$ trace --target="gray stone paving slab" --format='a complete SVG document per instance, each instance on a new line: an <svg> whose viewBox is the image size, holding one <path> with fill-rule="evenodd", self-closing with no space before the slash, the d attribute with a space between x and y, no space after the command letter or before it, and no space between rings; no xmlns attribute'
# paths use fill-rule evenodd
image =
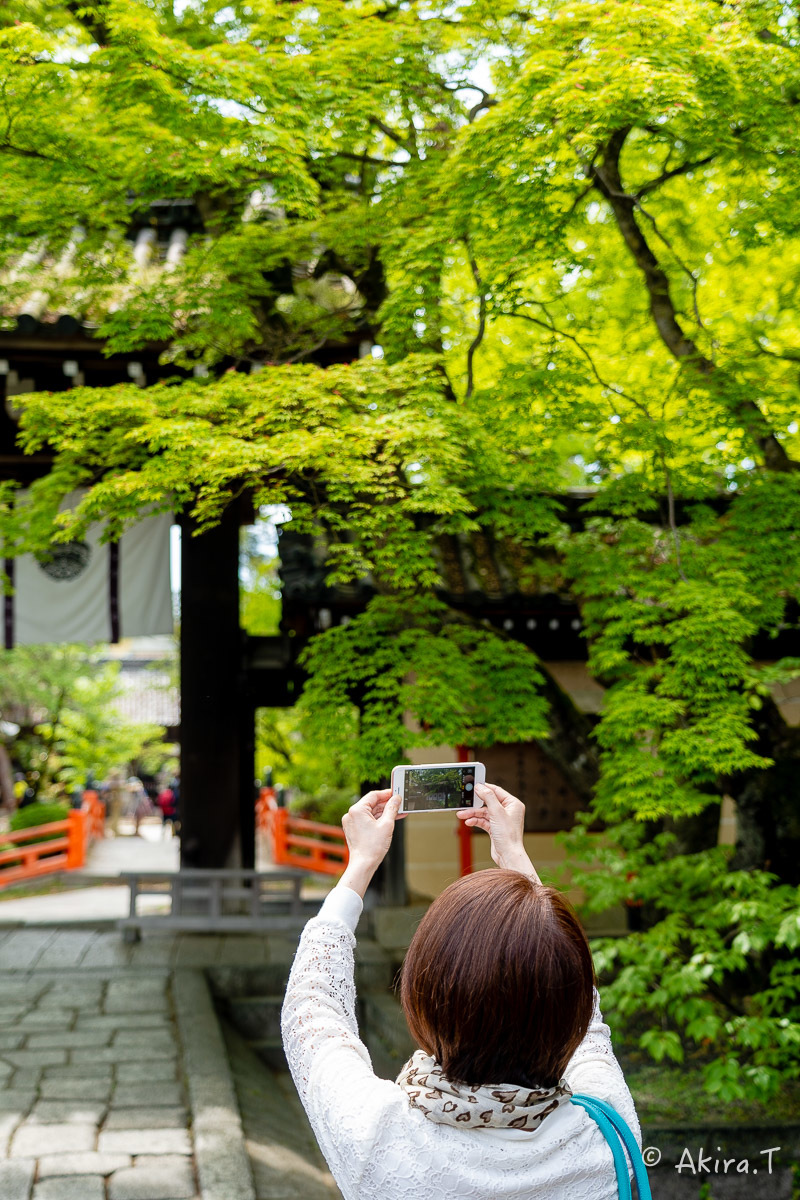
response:
<svg viewBox="0 0 800 1200"><path fill-rule="evenodd" d="M137 1048L146 1047L160 1047L166 1050L174 1046L174 1035L172 1031L162 1030L136 1029L130 1030L122 1029L111 1035L111 1045L115 1048L128 1046Z"/></svg>
<svg viewBox="0 0 800 1200"><path fill-rule="evenodd" d="M102 1102L109 1100L112 1090L112 1082L110 1073L104 1078L79 1078L43 1079L39 1087L39 1094L43 1101L78 1101L78 1100Z"/></svg>
<svg viewBox="0 0 800 1200"><path fill-rule="evenodd" d="M139 968L166 967L173 964L176 953L175 939L156 936L146 938L146 939L132 947L132 964Z"/></svg>
<svg viewBox="0 0 800 1200"><path fill-rule="evenodd" d="M163 1005L167 982L167 976L149 978L141 975L131 980L120 980L109 984L105 1000L105 1010L107 1014L117 1013L151 1011L160 1011Z"/></svg>
<svg viewBox="0 0 800 1200"><path fill-rule="evenodd" d="M40 1067L35 1069L19 1069L15 1070L8 1083L2 1090L5 1094L6 1091L17 1092L37 1090L43 1075L43 1071Z"/></svg>
<svg viewBox="0 0 800 1200"><path fill-rule="evenodd" d="M7 1156L11 1139L17 1127L26 1115L23 1111L7 1109L0 1112L0 1154Z"/></svg>
<svg viewBox="0 0 800 1200"><path fill-rule="evenodd" d="M130 948L123 943L117 933L100 934L84 953L81 963L82 969L109 967L125 967L129 965L131 957Z"/></svg>
<svg viewBox="0 0 800 1200"><path fill-rule="evenodd" d="M35 1185L32 1200L105 1200L105 1184L103 1176L98 1175L88 1176L76 1176L48 1177Z"/></svg>
<svg viewBox="0 0 800 1200"><path fill-rule="evenodd" d="M8 1050L15 1050L20 1047L24 1039L24 1035L19 1032L10 1032L5 1030L0 1032L0 1052Z"/></svg>
<svg viewBox="0 0 800 1200"><path fill-rule="evenodd" d="M156 1032L163 1030L171 1032L173 1027L171 1021L165 1016L160 1013L145 1013L106 1014L90 1015L79 1014L75 1027L76 1031L85 1030L98 1031L115 1033L121 1030L152 1030Z"/></svg>
<svg viewBox="0 0 800 1200"><path fill-rule="evenodd" d="M0 1025L12 1024L17 1025L19 1020L25 1015L27 1005L10 1005L0 1004Z"/></svg>
<svg viewBox="0 0 800 1200"><path fill-rule="evenodd" d="M66 1049L81 1047L100 1046L108 1044L111 1036L110 1031L94 1031L86 1029L82 1030L60 1031L45 1033L29 1033L27 1041L27 1048L33 1050L44 1048L62 1047ZM2 1037L0 1037L0 1048L2 1048Z"/></svg>
<svg viewBox="0 0 800 1200"><path fill-rule="evenodd" d="M72 1062L66 1065L57 1065L46 1067L43 1073L45 1079L52 1079L67 1078L71 1079L90 1078L111 1079L112 1073L112 1064L87 1061L79 1064Z"/></svg>
<svg viewBox="0 0 800 1200"><path fill-rule="evenodd" d="M29 1200L31 1187L36 1165L34 1161L12 1161L0 1162L0 1195L3 1200Z"/></svg>
<svg viewBox="0 0 800 1200"><path fill-rule="evenodd" d="M57 930L13 931L0 945L0 970L25 970L34 966L47 946L57 935Z"/></svg>
<svg viewBox="0 0 800 1200"><path fill-rule="evenodd" d="M37 1158L44 1155L63 1154L94 1150L97 1130L93 1124L64 1124L42 1125L32 1124L26 1121L17 1130L11 1142L10 1158L23 1157Z"/></svg>
<svg viewBox="0 0 800 1200"><path fill-rule="evenodd" d="M132 1061L120 1063L116 1071L116 1077L119 1083L147 1083L172 1082L176 1080L177 1074L177 1063L171 1060L144 1063Z"/></svg>
<svg viewBox="0 0 800 1200"><path fill-rule="evenodd" d="M100 1064L113 1064L127 1062L145 1063L152 1060L174 1059L178 1054L173 1040L169 1042L154 1046L146 1043L128 1044L91 1048L76 1048L71 1053L71 1062L77 1065L94 1062ZM12 1053L24 1053L21 1051Z"/></svg>
<svg viewBox="0 0 800 1200"><path fill-rule="evenodd" d="M188 1160L179 1156L140 1157L134 1167L117 1171L109 1180L109 1200L189 1200L196 1195L194 1173Z"/></svg>
<svg viewBox="0 0 800 1200"><path fill-rule="evenodd" d="M31 1003L47 986L43 979L33 979L17 978L7 976L2 982L2 1003L9 1004L13 1001ZM5 950L7 942L3 940L0 944L0 950Z"/></svg>
<svg viewBox="0 0 800 1200"><path fill-rule="evenodd" d="M24 1030L34 1030L38 1031L44 1028L51 1029L55 1026L66 1030L72 1027L75 1020L77 1009L64 1007L59 1009L33 1010L19 1021L17 1027Z"/></svg>
<svg viewBox="0 0 800 1200"><path fill-rule="evenodd" d="M157 1107L179 1105L182 1100L182 1088L178 1083L164 1082L159 1082L154 1087L153 1083L118 1084L113 1093L113 1105L115 1109L130 1108L149 1106L151 1111L155 1114Z"/></svg>
<svg viewBox="0 0 800 1200"><path fill-rule="evenodd" d="M83 1099L55 1100L43 1100L38 1101L32 1108L28 1119L31 1124L49 1125L60 1124L87 1124L98 1125L103 1117L107 1107L105 1103Z"/></svg>
<svg viewBox="0 0 800 1200"><path fill-rule="evenodd" d="M121 1153L133 1155L158 1154L192 1154L191 1138L187 1129L160 1128L151 1128L115 1129L100 1132L98 1139L98 1150L102 1153Z"/></svg>
<svg viewBox="0 0 800 1200"><path fill-rule="evenodd" d="M83 1176L95 1174L105 1176L131 1165L131 1157L126 1154L111 1154L91 1152L44 1155L38 1159L38 1177L43 1178L53 1176L67 1176L72 1175Z"/></svg>
<svg viewBox="0 0 800 1200"><path fill-rule="evenodd" d="M64 929L59 931L59 936L46 948L46 961L48 966L59 966L65 969L75 968L79 966L87 950L98 935L97 931L92 929L84 930L74 930Z"/></svg>
<svg viewBox="0 0 800 1200"><path fill-rule="evenodd" d="M102 1001L103 991L102 984L78 988L62 987L55 986L39 1000L38 1005L39 1009L53 1009L72 1008L78 1010L93 1008L97 1008Z"/></svg>
<svg viewBox="0 0 800 1200"><path fill-rule="evenodd" d="M38 1092L33 1088L13 1088L0 1088L0 1110L13 1109L18 1109L24 1113L28 1111L35 1101Z"/></svg>
<svg viewBox="0 0 800 1200"><path fill-rule="evenodd" d="M67 1064L67 1054L65 1050L54 1047L49 1049L31 1050L21 1050L6 1052L2 1052L2 1059L13 1066L24 1068L47 1067Z"/></svg>
<svg viewBox="0 0 800 1200"><path fill-rule="evenodd" d="M188 1115L186 1109L180 1106L155 1108L149 1107L112 1109L103 1125L104 1130L124 1129L128 1130L167 1129L185 1129L188 1124Z"/></svg>

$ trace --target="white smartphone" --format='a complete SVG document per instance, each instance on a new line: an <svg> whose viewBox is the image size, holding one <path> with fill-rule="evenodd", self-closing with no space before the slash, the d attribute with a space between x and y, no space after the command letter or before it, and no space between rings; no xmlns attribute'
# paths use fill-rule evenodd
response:
<svg viewBox="0 0 800 1200"><path fill-rule="evenodd" d="M485 783L485 765L478 762L456 763L441 763L393 767L390 785L401 797L400 813L433 812L470 807L483 808L483 802L475 791L475 785Z"/></svg>

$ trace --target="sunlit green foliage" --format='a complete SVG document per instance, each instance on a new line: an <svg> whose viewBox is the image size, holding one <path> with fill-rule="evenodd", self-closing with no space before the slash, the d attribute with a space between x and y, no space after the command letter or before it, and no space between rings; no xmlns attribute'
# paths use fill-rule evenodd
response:
<svg viewBox="0 0 800 1200"><path fill-rule="evenodd" d="M118 664L100 662L96 653L85 646L23 646L3 653L0 675L0 718L19 731L2 739L17 770L25 772L38 797L46 797L59 791L59 785L84 786L90 773L97 781L105 778L111 769L123 767L148 753L163 761L166 748L157 748L163 737L162 727L127 722L114 706L120 694Z"/></svg>
<svg viewBox="0 0 800 1200"><path fill-rule="evenodd" d="M603 872L590 877L594 904L641 898L649 928L604 952L620 973L608 994L618 1015L645 1014L652 1027L642 1044L658 1060L696 1049L708 1060L708 1086L722 1097L767 1092L796 1067L800 1006L796 955L800 738L777 711L770 690L797 673L798 662L755 660L755 638L795 625L800 584L800 421L797 271L800 260L800 160L797 155L800 37L795 11L770 0L610 0L606 3L514 0L320 0L316 3L102 0L87 7L7 3L0 28L0 67L6 110L0 204L6 302L45 288L53 311L68 303L124 351L161 339L167 362L237 368L209 381L31 396L25 403L25 446L53 446L57 460L24 530L5 520L17 547L47 540L60 496L79 484L90 487L77 520L103 516L112 534L144 505L181 506L211 524L232 496L249 489L259 504L289 505L296 525L330 542L336 580L371 578L378 596L364 616L317 639L308 651L312 678L304 703L326 739L346 730L356 762L380 777L409 739L399 722L406 709L435 742L538 735L547 716L533 656L435 605L437 534L481 530L502 541L528 584L573 594L581 608L594 677L608 689L594 747L599 775L594 810L612 824ZM122 234L157 200L192 197L204 225L172 268L131 267ZM721 794L737 800L740 838L733 859L714 845ZM567 520L557 497L569 486L594 489L579 528ZM314 355L352 356L378 342L386 359L318 369ZM48 240L41 264L19 256Z"/></svg>

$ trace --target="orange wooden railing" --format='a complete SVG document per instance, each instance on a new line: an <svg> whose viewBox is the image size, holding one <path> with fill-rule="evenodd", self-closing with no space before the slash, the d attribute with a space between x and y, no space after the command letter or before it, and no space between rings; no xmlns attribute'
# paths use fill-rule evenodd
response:
<svg viewBox="0 0 800 1200"><path fill-rule="evenodd" d="M13 844L13 849L0 850L0 888L16 882L64 870L80 869L85 865L89 846L92 841L104 835L105 806L94 791L86 791L81 809L72 809L63 820L0 835L0 841Z"/></svg>
<svg viewBox="0 0 800 1200"><path fill-rule="evenodd" d="M278 807L274 788L266 787L261 789L256 805L256 823L258 831L267 838L273 864L298 868L321 874L339 875L347 864L349 855L344 834L340 827L295 817L285 808Z"/></svg>

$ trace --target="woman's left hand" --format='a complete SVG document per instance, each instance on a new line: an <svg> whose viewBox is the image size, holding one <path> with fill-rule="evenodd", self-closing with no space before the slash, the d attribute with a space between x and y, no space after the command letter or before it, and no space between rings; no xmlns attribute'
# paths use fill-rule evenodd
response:
<svg viewBox="0 0 800 1200"><path fill-rule="evenodd" d="M341 821L350 853L349 862L340 882L363 896L375 871L389 849L401 801L400 797L389 788L368 793L352 806Z"/></svg>

